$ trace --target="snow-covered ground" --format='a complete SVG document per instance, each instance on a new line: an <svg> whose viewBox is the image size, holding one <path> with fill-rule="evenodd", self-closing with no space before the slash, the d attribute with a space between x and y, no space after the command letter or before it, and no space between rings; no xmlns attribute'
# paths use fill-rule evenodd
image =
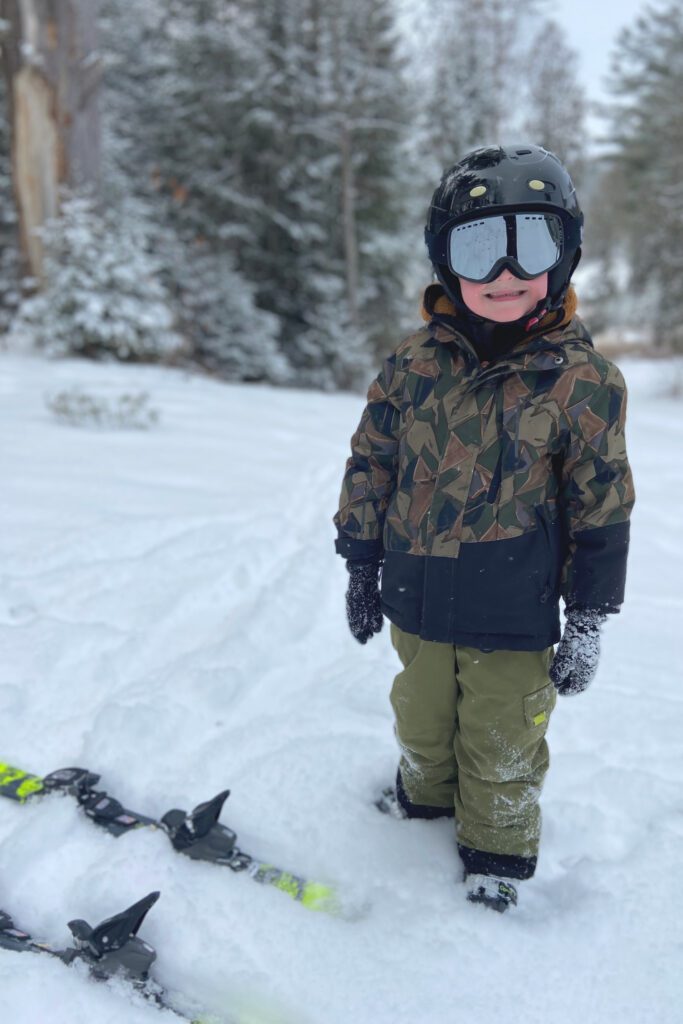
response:
<svg viewBox="0 0 683 1024"><path fill-rule="evenodd" d="M331 520L350 438L363 398L221 384L161 369L46 362L4 354L0 356L0 760L40 773L75 763L102 773L104 786L131 807L154 814L195 804L228 786L233 790L223 816L245 848L314 879L335 881L351 905L369 904L368 913L352 922L308 912L282 894L222 869L177 856L162 835L143 830L116 841L87 822L71 800L54 797L23 806L0 800L0 905L35 936L66 946L68 920L81 916L94 923L158 887L163 894L141 931L158 949L155 977L229 1020L294 1024L680 1024L683 993L680 870L683 839L682 504L683 419L680 400L664 396L674 364L623 363L631 393L629 439L638 495L625 609L606 626L600 674L588 694L559 702L549 733L553 762L544 793L544 837L537 876L521 887L519 908L503 917L464 902L450 822L399 822L377 814L371 799L394 776L396 756L387 691L397 665L386 631L362 649L346 631L343 602L346 573L333 552ZM170 1024L178 1018L133 998L121 984L100 985L55 961L0 951L0 1019L17 1024ZM162 416L150 432L72 428L55 422L44 405L44 393L75 385L103 397L144 388Z"/></svg>

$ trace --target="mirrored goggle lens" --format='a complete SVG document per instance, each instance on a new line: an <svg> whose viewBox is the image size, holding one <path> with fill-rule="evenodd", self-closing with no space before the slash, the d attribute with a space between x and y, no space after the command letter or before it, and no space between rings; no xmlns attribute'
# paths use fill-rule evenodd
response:
<svg viewBox="0 0 683 1024"><path fill-rule="evenodd" d="M554 215L529 213L495 216L454 226L449 233L448 254L450 268L457 275L475 281L482 281L488 276L499 261L509 259L516 262L523 272L531 276L537 276L557 265L562 257L563 247L563 232L561 219Z"/></svg>

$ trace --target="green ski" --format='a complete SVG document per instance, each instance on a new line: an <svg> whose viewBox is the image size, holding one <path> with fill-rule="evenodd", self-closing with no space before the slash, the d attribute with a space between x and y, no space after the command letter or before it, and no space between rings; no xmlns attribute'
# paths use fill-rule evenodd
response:
<svg viewBox="0 0 683 1024"><path fill-rule="evenodd" d="M76 767L61 769L41 777L0 762L0 795L24 803L51 792L59 791L73 796L89 818L97 825L117 837L138 828L145 827L161 830L169 838L174 849L187 857L228 867L235 872L244 872L257 882L270 885L285 893L308 909L328 913L334 916L346 916L333 887L325 884L309 881L255 858L238 847L236 833L217 821L229 793L227 789L189 812L173 809L158 819L127 809L104 791L96 788L100 777L84 769Z"/></svg>

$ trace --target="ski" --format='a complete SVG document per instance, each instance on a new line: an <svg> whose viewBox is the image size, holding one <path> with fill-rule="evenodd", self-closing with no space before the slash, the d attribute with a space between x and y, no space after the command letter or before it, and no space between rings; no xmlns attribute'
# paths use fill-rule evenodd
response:
<svg viewBox="0 0 683 1024"><path fill-rule="evenodd" d="M97 825L116 837L142 827L160 830L167 836L175 850L191 859L205 861L227 867L234 872L244 872L256 882L273 886L310 910L338 916L346 916L333 887L305 879L259 860L238 847L236 833L217 821L230 791L224 790L211 799L198 805L190 813L174 808L158 819L129 810L103 790L97 789L100 776L82 768L75 767L60 769L42 777L0 762L0 795L22 803L52 792L62 792L74 797L87 816Z"/></svg>
<svg viewBox="0 0 683 1024"><path fill-rule="evenodd" d="M83 920L74 920L67 923L73 937L73 945L65 949L58 948L49 943L37 940L30 934L17 928L9 914L0 909L0 949L46 955L56 958L66 965L83 961L93 979L101 981L120 976L137 992L156 1006L171 1011L179 1020L194 1024L212 1024L212 1018L188 1016L170 1002L162 987L149 975L157 953L151 945L138 937L137 933L146 915L159 897L159 892L152 892L125 910L93 927Z"/></svg>

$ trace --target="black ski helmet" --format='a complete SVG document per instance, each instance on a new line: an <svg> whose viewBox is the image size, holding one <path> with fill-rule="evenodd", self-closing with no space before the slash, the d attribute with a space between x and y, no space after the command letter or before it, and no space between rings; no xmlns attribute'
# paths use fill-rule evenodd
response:
<svg viewBox="0 0 683 1024"><path fill-rule="evenodd" d="M503 214L521 211L554 213L560 217L563 227L563 249L561 261L549 272L547 308L552 309L562 306L572 274L580 260L583 220L574 185L567 170L555 155L541 147L531 144L488 147L476 149L445 171L430 203L425 231L425 241L437 276L448 294L458 307L463 307L458 278L443 259L444 239L453 226L489 214Z"/></svg>

